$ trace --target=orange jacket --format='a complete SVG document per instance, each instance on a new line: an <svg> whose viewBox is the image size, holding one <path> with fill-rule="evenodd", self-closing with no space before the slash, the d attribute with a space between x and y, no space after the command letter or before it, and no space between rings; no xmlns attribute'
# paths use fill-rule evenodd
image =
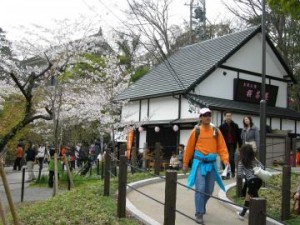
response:
<svg viewBox="0 0 300 225"><path fill-rule="evenodd" d="M195 144L195 149L200 151L202 154L206 155L210 153L215 153L219 155L223 163L226 164L228 163L228 152L226 144L222 134L218 128L218 133L217 138L213 136L213 128L211 125L209 128L205 128L202 126L200 126L200 134L197 141L196 146ZM194 154L195 134L195 127L191 132L190 136L188 140L184 154L183 164L187 167Z"/></svg>
<svg viewBox="0 0 300 225"><path fill-rule="evenodd" d="M23 156L23 148L20 146L16 148L16 157L18 158L22 158Z"/></svg>

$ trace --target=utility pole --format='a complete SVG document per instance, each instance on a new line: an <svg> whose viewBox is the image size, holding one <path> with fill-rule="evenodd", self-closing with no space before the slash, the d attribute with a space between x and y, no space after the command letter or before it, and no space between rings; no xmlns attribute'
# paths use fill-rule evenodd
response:
<svg viewBox="0 0 300 225"><path fill-rule="evenodd" d="M202 16L204 16L203 21L203 34L205 40L207 38L206 31L206 0L202 0L202 3L204 15Z"/></svg>
<svg viewBox="0 0 300 225"><path fill-rule="evenodd" d="M190 6L189 4L190 8L190 30L189 43L192 44L193 42L193 36L192 38L193 34L192 23L193 23L192 19L193 11L193 4L194 0L190 0Z"/></svg>
<svg viewBox="0 0 300 225"><path fill-rule="evenodd" d="M207 39L206 30L206 0L198 0L197 3L194 4L194 0L190 0L190 3L188 4L184 4L189 6L190 10L190 14L189 17L190 21L189 28L189 44L193 44L194 40L193 39L194 32L198 34L198 38L202 40L206 40ZM194 19L198 21L199 24L197 28L195 28L196 32L193 31L193 22L193 9L195 8L194 12L195 14Z"/></svg>
<svg viewBox="0 0 300 225"><path fill-rule="evenodd" d="M260 112L260 141L259 156L259 160L264 164L262 165L266 165L266 108L265 91L266 61L266 27L265 25L266 21L265 0L262 0L262 16L261 20L262 34L262 76L261 91Z"/></svg>

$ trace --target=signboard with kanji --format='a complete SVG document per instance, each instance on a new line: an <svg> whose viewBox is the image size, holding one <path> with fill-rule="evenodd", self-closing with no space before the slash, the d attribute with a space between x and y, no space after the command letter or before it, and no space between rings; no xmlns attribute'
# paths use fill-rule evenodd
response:
<svg viewBox="0 0 300 225"><path fill-rule="evenodd" d="M259 104L261 99L261 83L242 79L236 79L238 78L234 79L234 100L239 101L246 102L255 103ZM276 104L277 97L278 91L278 86L270 85L266 84L265 89L265 99L267 103L267 105L271 106L275 106Z"/></svg>

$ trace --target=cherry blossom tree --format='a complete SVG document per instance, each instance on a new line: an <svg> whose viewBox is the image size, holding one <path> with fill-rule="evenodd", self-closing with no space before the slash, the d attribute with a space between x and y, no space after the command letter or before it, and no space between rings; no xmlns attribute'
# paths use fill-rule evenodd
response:
<svg viewBox="0 0 300 225"><path fill-rule="evenodd" d="M57 94L58 88L49 88L49 80L52 78L59 80L66 71L69 70L81 60L86 53L98 53L102 51L103 36L97 35L91 35L96 33L95 30L82 23L70 23L66 22L60 23L62 27L54 32L49 29L39 27L40 33L28 33L28 37L35 34L36 39L30 39L15 43L9 47L18 58L13 58L1 52L0 63L0 72L1 88L7 88L5 93L1 92L1 101L5 101L6 96L12 94L20 94L25 100L24 115L12 129L0 139L0 151L2 151L9 140L15 136L17 132L29 124L37 120L52 120L55 115L55 110L62 100ZM82 78L86 83L80 82L81 89L73 92L78 95L74 97L85 96L85 99L91 99L90 97L81 93L82 89L89 84L88 78ZM1 46L11 44L1 38ZM86 90L93 91L93 86L90 85ZM61 109L67 108L67 103L66 106L62 105ZM70 84L76 86L76 82ZM77 31L76 36L73 31ZM63 90L63 84L60 88ZM63 111L60 115L64 115ZM40 42L35 41L40 39Z"/></svg>

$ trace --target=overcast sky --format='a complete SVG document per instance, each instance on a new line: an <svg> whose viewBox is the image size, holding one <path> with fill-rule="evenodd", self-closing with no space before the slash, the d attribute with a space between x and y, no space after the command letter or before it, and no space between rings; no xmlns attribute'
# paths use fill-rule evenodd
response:
<svg viewBox="0 0 300 225"><path fill-rule="evenodd" d="M116 26L120 22L117 18L125 19L122 15L121 10L125 9L127 5L127 0L1 0L0 27L6 31L8 39L18 39L22 38L22 31L19 26L28 27L32 24L37 24L45 27L54 26L54 20L62 20L66 18L72 20L78 19L81 14L88 17L104 29L104 31L109 29L113 26ZM184 19L188 21L189 19L189 8L188 4L191 0L173 0L172 6L169 14L170 16L170 24L178 23ZM228 14L222 4L222 0L206 0L206 8L208 20L213 21L228 18ZM203 1L204 0L194 0L195 3Z"/></svg>

